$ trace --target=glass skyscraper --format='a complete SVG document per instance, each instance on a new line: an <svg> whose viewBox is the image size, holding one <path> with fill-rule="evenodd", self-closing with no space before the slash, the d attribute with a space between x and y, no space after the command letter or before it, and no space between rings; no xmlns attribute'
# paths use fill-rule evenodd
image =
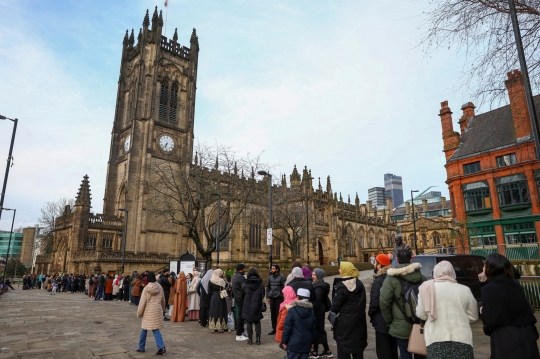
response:
<svg viewBox="0 0 540 359"><path fill-rule="evenodd" d="M404 202L402 181L402 177L389 173L384 175L385 192L385 196L392 198L394 208L396 208Z"/></svg>

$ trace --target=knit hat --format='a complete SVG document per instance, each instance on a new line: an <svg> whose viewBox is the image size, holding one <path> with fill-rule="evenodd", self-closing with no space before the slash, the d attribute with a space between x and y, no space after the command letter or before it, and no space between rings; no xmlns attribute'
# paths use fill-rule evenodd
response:
<svg viewBox="0 0 540 359"><path fill-rule="evenodd" d="M307 289L303 288L299 288L297 291L297 296L299 297L310 298L310 291Z"/></svg>
<svg viewBox="0 0 540 359"><path fill-rule="evenodd" d="M237 263L236 270L237 272L241 270L245 269L245 265L243 263L239 263L238 265Z"/></svg>
<svg viewBox="0 0 540 359"><path fill-rule="evenodd" d="M385 254L380 254L376 256L376 261L383 266L389 266L391 263L390 258Z"/></svg>
<svg viewBox="0 0 540 359"><path fill-rule="evenodd" d="M317 268L315 269L314 270L315 274L317 278L317 281L322 281L323 278L325 273L321 268Z"/></svg>

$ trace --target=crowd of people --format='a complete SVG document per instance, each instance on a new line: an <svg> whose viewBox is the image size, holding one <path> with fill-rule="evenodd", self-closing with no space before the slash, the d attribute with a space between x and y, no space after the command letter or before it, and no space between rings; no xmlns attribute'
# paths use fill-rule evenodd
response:
<svg viewBox="0 0 540 359"><path fill-rule="evenodd" d="M49 292L84 293L95 300L128 301L137 307L137 316L142 318L139 352L145 352L147 331L152 330L160 355L167 352L160 331L165 321L198 321L200 326L216 333L236 332L236 341L246 341L248 345L261 345L261 320L268 309L272 330L268 333L290 359L304 359L333 358L324 324L330 321L339 359L361 359L368 343L366 310L375 332L375 346L378 359L398 359L420 358L473 359L473 337L470 325L481 317L485 334L491 337L491 359L512 357L540 359L536 342L539 337L535 324L534 309L530 306L518 281L519 274L506 258L499 254L490 254L486 259L484 270L479 276L482 290L482 305L479 309L469 287L457 283L455 270L450 262L442 260L433 268L433 280L428 280L422 275L420 264L412 262L412 253L408 247L395 252L397 264L393 267L390 255L382 253L377 255L374 262L375 276L368 303L365 287L358 278L359 272L352 263L345 261L339 263L339 277L335 278L332 285L324 281L325 271L320 268L311 269L295 261L291 273L286 277L280 273L280 266L274 263L265 284L255 268L247 269L244 264L239 263L233 276L226 275L221 268L209 269L201 279L196 267L191 274L182 272L178 275L166 269L157 274L150 271L128 275L86 275L28 276L27 282L28 288L40 288ZM422 328L425 352L410 347L415 328Z"/></svg>

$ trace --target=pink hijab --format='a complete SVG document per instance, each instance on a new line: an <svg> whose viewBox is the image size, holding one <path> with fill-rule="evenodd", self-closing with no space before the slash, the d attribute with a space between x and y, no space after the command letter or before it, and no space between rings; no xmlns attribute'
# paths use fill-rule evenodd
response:
<svg viewBox="0 0 540 359"><path fill-rule="evenodd" d="M293 288L291 286L287 286L283 288L282 292L284 296L284 300L280 305L279 311L286 307L285 306L290 304L294 301L295 301L297 297L295 292Z"/></svg>
<svg viewBox="0 0 540 359"><path fill-rule="evenodd" d="M456 283L456 276L455 271L451 263L447 261L441 261L435 266L433 271L434 279L424 282L419 288L419 293L426 312L430 321L433 321L437 319L436 301L436 293L434 283L437 282L451 282Z"/></svg>

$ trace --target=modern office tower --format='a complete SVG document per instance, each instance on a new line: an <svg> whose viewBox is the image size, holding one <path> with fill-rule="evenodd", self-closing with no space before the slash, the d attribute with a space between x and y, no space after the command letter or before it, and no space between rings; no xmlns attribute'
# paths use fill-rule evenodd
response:
<svg viewBox="0 0 540 359"><path fill-rule="evenodd" d="M418 197L420 199L425 199L440 198L442 195L443 194L439 191L429 191Z"/></svg>
<svg viewBox="0 0 540 359"><path fill-rule="evenodd" d="M372 206L377 208L380 209L386 208L386 203L385 188L383 187L374 187L369 189L368 190L368 199L372 202Z"/></svg>
<svg viewBox="0 0 540 359"><path fill-rule="evenodd" d="M396 207L400 206L404 201L403 197L402 176L397 176L393 174L388 173L384 175L385 191L385 197L390 197L393 201L393 206Z"/></svg>

